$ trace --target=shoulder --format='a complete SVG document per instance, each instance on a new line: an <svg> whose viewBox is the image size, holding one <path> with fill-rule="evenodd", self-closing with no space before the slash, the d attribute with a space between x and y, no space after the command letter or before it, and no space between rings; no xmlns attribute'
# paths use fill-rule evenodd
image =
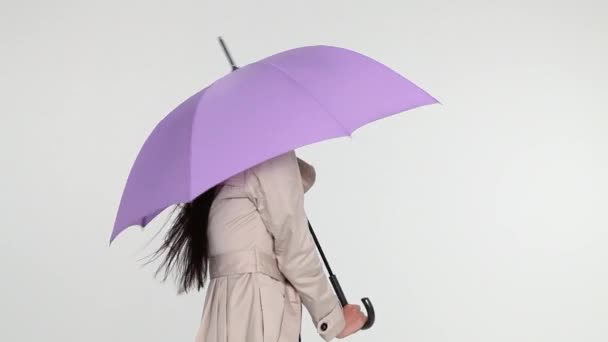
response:
<svg viewBox="0 0 608 342"><path fill-rule="evenodd" d="M295 151L292 150L269 159L256 165L249 170L255 183L254 186L265 188L279 187L293 187L299 189L303 189L305 193L312 187L316 179L316 173L315 169L312 165L297 157Z"/></svg>
<svg viewBox="0 0 608 342"><path fill-rule="evenodd" d="M254 198L258 199L268 197L283 197L287 194L291 194L302 188L302 181L299 169L299 165L294 151L290 151L268 159L252 167L247 171L249 188L252 193Z"/></svg>

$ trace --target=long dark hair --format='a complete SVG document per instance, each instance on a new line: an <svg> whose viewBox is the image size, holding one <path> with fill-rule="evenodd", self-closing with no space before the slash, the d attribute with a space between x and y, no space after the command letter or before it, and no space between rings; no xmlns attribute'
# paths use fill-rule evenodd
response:
<svg viewBox="0 0 608 342"><path fill-rule="evenodd" d="M209 253L209 249L207 231L209 214L217 186L206 191L190 202L182 204L177 208L179 212L166 235L162 244L155 254L155 259L166 252L166 256L157 270L157 274L164 269L165 273L164 281L175 269L178 283L180 287L180 292L187 292L192 288L199 290L203 288L207 277Z"/></svg>

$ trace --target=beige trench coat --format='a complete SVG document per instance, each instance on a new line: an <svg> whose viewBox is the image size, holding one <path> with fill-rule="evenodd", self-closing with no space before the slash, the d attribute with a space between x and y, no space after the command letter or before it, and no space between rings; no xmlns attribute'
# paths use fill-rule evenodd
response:
<svg viewBox="0 0 608 342"><path fill-rule="evenodd" d="M307 309L320 336L327 341L334 339L342 330L345 324L342 308L325 275L322 263L307 225L307 219L304 209L304 194L315 182L315 170L311 165L296 157L295 151L291 151L257 165L226 180L219 189L210 211L208 231L210 254L210 282L208 286L200 325L195 342L296 342L300 333L302 305Z"/></svg>

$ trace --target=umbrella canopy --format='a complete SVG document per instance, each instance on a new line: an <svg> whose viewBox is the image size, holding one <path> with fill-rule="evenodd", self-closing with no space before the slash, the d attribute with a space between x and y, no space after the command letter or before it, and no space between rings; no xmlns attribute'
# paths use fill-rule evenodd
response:
<svg viewBox="0 0 608 342"><path fill-rule="evenodd" d="M169 206L187 202L231 176L275 156L300 147L328 139L351 135L358 128L373 121L420 106L437 103L436 99L399 74L382 64L359 53L342 48L327 46L308 46L285 51L240 68L221 78L187 99L165 117L154 129L144 144L133 165L124 190L111 236L111 241L129 226L145 226L156 216Z"/></svg>

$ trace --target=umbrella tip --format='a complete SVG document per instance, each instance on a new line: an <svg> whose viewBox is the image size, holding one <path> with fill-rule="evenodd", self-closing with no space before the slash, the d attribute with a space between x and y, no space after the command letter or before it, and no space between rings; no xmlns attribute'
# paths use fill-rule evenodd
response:
<svg viewBox="0 0 608 342"><path fill-rule="evenodd" d="M220 36L219 35L218 40L230 65L232 69L232 71L236 71L238 68L234 62L232 58L222 37Z"/></svg>

